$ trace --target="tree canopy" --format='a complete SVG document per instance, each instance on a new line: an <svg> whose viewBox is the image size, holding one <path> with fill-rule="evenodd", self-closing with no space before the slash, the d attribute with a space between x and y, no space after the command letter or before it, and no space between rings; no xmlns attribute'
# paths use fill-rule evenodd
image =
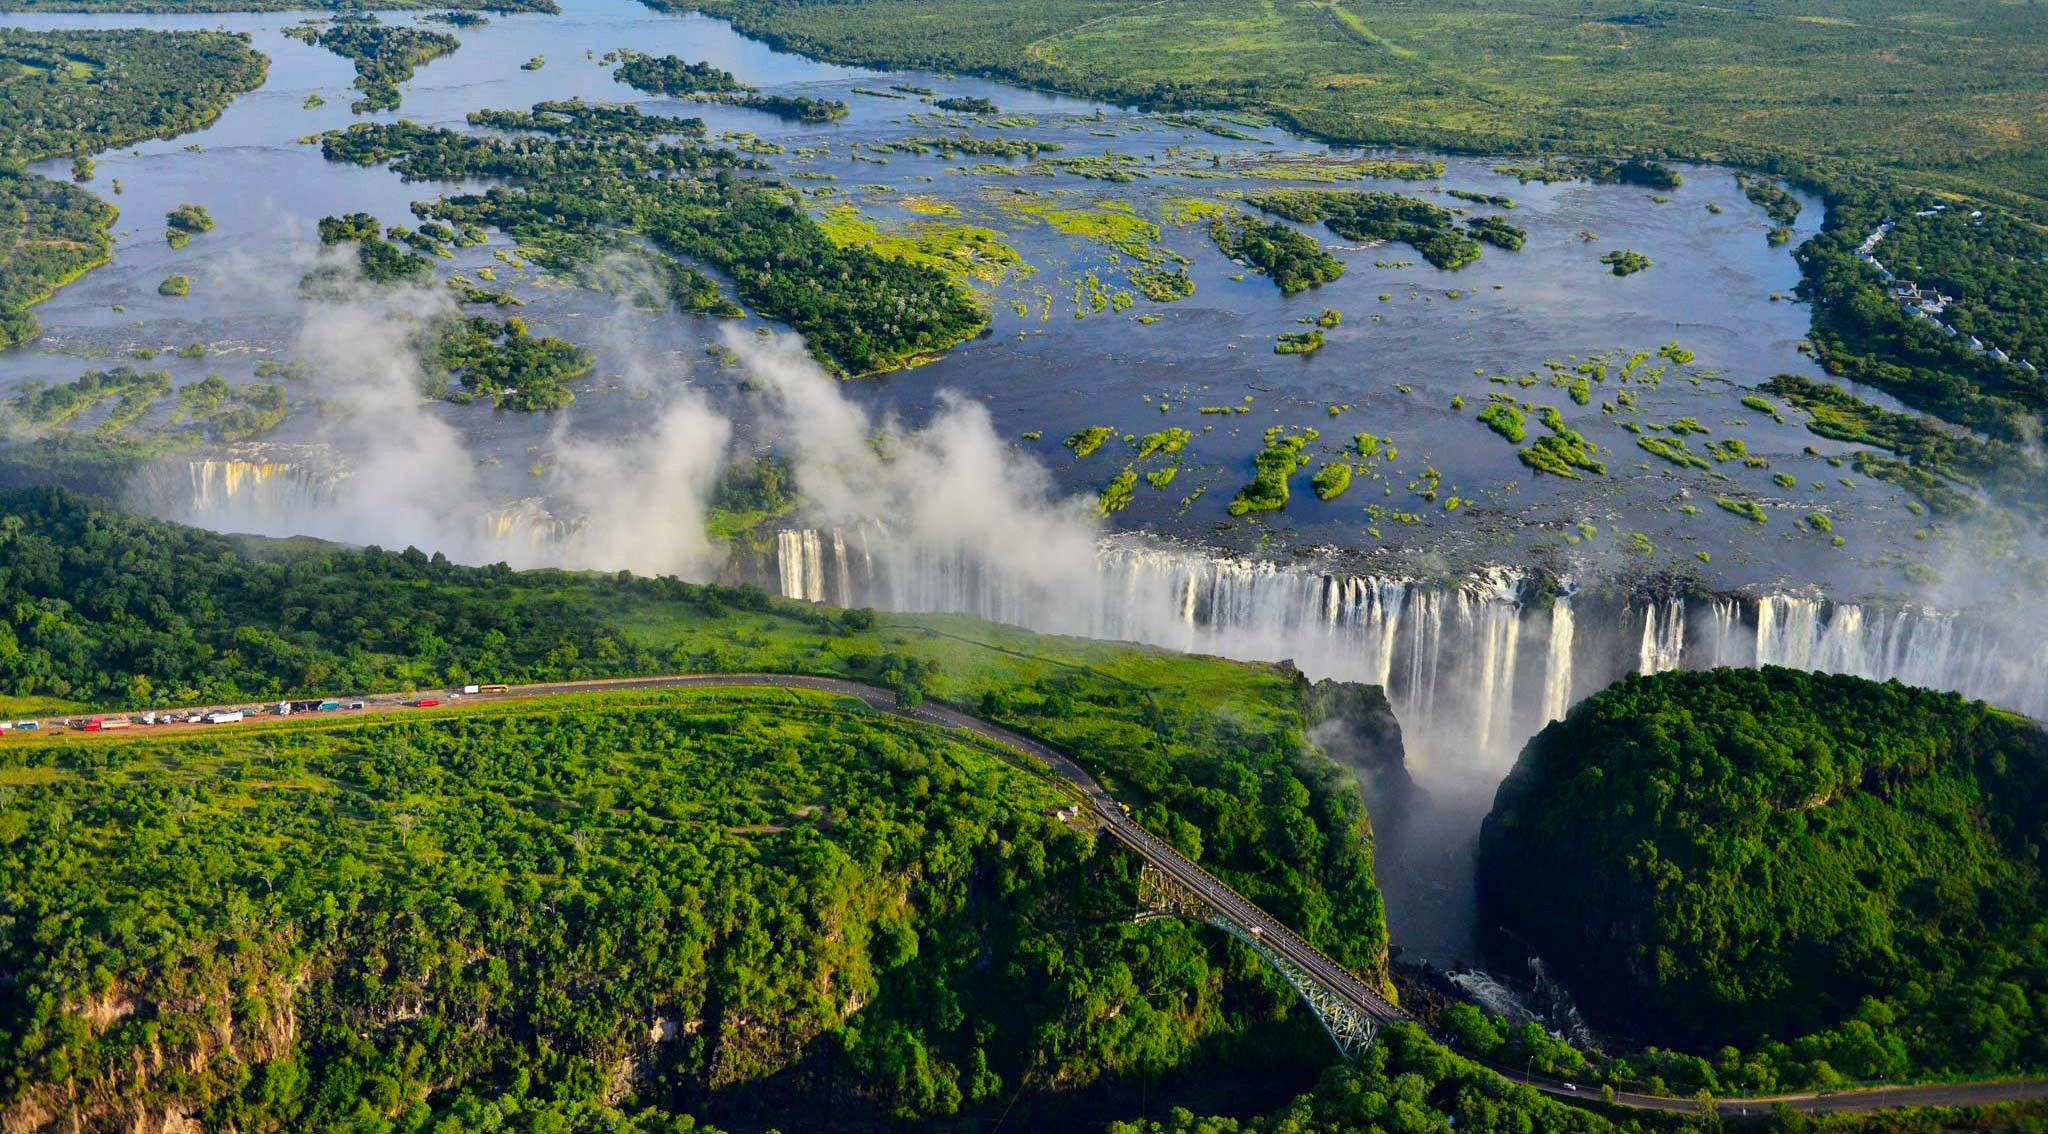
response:
<svg viewBox="0 0 2048 1134"><path fill-rule="evenodd" d="M1954 695L1847 677L1769 668L1630 677L1588 700L1533 739L1502 786L1482 832L1479 879L1483 916L1535 948L1597 1021L1633 1034L1698 1050L1752 1044L1789 1084L1931 1073L1998 1072L2048 1067L2048 914L2038 849L2048 844L2048 736L2034 723Z"/></svg>

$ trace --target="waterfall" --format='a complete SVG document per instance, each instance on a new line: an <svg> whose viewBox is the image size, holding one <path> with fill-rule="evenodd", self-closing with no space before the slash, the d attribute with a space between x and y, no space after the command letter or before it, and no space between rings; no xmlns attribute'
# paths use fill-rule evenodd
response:
<svg viewBox="0 0 2048 1134"><path fill-rule="evenodd" d="M295 521L334 502L348 474L329 449L315 445L252 444L231 446L203 457L160 459L145 467L131 490L134 506L147 513L219 529L284 535L296 532Z"/></svg>
<svg viewBox="0 0 2048 1134"><path fill-rule="evenodd" d="M773 578L785 597L906 611L960 611L1045 632L1142 643L1251 660L1291 660L1309 675L1383 685L1408 736L1418 772L1499 775L1528 737L1583 697L1628 672L1777 664L1950 689L2038 717L2048 717L2048 637L1921 607L1832 602L1807 594L1648 596L1584 587L1548 604L1534 601L1534 579L1500 568L1457 580L1428 580L1218 555L1124 537L1105 539L1093 556L1056 579L1030 573L996 555L915 546L873 522L836 529L789 529L777 534Z"/></svg>
<svg viewBox="0 0 2048 1134"><path fill-rule="evenodd" d="M1645 606L1643 631L1638 651L1637 672L1653 674L1680 668L1684 658L1685 604L1681 599L1653 601Z"/></svg>
<svg viewBox="0 0 2048 1134"><path fill-rule="evenodd" d="M1543 712L1546 722L1561 720L1572 703L1572 653L1575 634L1574 618L1569 599L1560 597L1552 605L1550 631L1545 666Z"/></svg>

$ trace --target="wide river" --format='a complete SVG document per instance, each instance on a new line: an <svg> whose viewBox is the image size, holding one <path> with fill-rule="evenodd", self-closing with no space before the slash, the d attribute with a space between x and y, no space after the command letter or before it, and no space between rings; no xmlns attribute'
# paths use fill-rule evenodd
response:
<svg viewBox="0 0 2048 1134"><path fill-rule="evenodd" d="M929 365L848 386L849 395L913 423L928 417L941 390L961 391L987 406L1001 435L1050 467L1062 491L1093 493L1127 463L1119 443L1077 460L1058 442L1091 424L1137 434L1177 425L1196 433L1170 486L1148 485L1111 522L1242 550L1329 547L1422 565L1609 554L1651 543L1650 565L1682 565L1720 586L1792 581L1852 592L1897 589L1897 563L1922 555L1901 494L1826 461L1844 448L1741 405L1745 388L1779 372L1818 373L1798 347L1808 322L1791 249L1819 226L1823 209L1809 199L1790 245L1767 244L1768 220L1723 169L1684 168L1685 185L1665 196L1624 185L1518 183L1486 159L1446 158L1442 179L1323 181L1309 164L1371 155L1337 153L1256 123L1206 116L1215 129L972 79L852 70L773 51L708 18L660 15L628 0L569 0L561 16L498 15L404 85L402 109L373 117L463 127L467 112L577 96L707 118L713 135L742 131L783 150L766 158L825 209L851 203L881 226L930 223L934 213L997 230L1025 265L981 287L994 314L990 333ZM233 381L288 355L306 313L294 286L313 252L318 218L358 210L410 224L409 203L455 188L403 183L390 171L329 164L303 137L352 123L349 63L281 33L304 16L9 16L27 27L219 27L249 33L271 62L267 84L238 100L209 130L102 155L93 188L121 206L116 259L38 308L45 337L0 357L0 390L146 356L184 382L217 370ZM618 437L642 427L649 385L692 383L739 422L742 447L773 445L749 429L743 372L708 359L725 321L623 311L612 299L494 261L506 240L443 262L448 272L494 267L533 329L594 348L601 364L560 415L524 415L479 407L431 406L465 437L499 503L530 496L561 439ZM1287 186L1383 189L1509 220L1529 233L1520 252L1492 248L1462 271L1437 271L1403 244L1353 248L1314 228L1348 265L1340 281L1290 296L1216 252L1202 224L1178 220L1186 203ZM1365 432L1387 439L1400 455L1334 502L1317 501L1302 474L1288 509L1252 523L1225 511L1271 426L1315 427L1328 457ZM745 110L646 97L615 81L598 57L622 47L709 61L766 90L847 100L853 113L832 126L804 126ZM944 114L895 85L992 99L1003 117L973 122L974 134L1058 142L1057 159L1112 157L1131 179L1111 182L1041 163L862 149L906 137L961 133L968 121ZM1491 393L1558 408L1569 425L1600 445L1609 474L1575 482L1533 474L1475 415ZM1194 296L1153 304L1124 282L1129 256L1046 223L1030 209L1104 210L1106 205L1158 223L1153 255L1186 257ZM1639 449L1630 431L1690 417L1713 432L1690 441L1741 439L1753 460L1684 471ZM1611 359L1609 378L1582 407L1551 383L1546 361L1572 366L1597 355ZM158 218L183 201L207 205L220 225L181 251L166 247ZM1675 342L1697 355L1649 386L1615 378L1627 356ZM1272 343L1328 307L1344 316L1312 357L1275 355ZM1090 275L1136 302L1094 313L1075 291ZM1755 497L1773 519L1762 527L1712 506L1717 495ZM1618 247L1647 253L1653 268L1617 278L1597 258ZM1798 528L1812 510L1830 513L1847 546ZM188 298L159 297L155 285L173 272L193 279ZM296 411L279 439L315 436L316 415ZM1511 211L1451 198L1448 189L1512 198ZM1433 468L1440 478L1434 502L1409 488ZM1635 412L1602 412L1624 388L1636 398ZM206 356L178 359L172 349L196 342Z"/></svg>

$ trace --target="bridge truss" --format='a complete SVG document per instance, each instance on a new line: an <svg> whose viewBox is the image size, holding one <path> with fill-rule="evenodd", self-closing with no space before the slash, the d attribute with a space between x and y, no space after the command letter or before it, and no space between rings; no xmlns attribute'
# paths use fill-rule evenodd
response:
<svg viewBox="0 0 2048 1134"><path fill-rule="evenodd" d="M1378 1031L1375 1019L1319 978L1294 963L1258 934L1250 931L1236 921L1217 912L1185 886L1149 864L1141 869L1138 888L1139 909L1134 919L1140 921L1170 918L1202 921L1219 928L1247 946L1280 975L1311 1010L1341 1054L1350 1058L1370 1047Z"/></svg>

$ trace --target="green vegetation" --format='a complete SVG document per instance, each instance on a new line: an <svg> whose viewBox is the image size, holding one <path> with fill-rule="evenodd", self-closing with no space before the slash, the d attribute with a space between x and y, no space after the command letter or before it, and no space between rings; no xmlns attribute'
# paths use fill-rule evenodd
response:
<svg viewBox="0 0 2048 1134"><path fill-rule="evenodd" d="M9 433L19 428L41 432L60 426L104 402L118 398L125 405L132 404L138 407L131 413L116 416L113 432L129 423L157 397L169 391L172 382L165 372L138 372L126 366L111 371L91 372L57 386L30 385L6 402L9 413L0 419Z"/></svg>
<svg viewBox="0 0 2048 1134"><path fill-rule="evenodd" d="M2005 441L1980 439L1910 414L1889 411L1859 399L1836 385L1819 383L1793 375L1779 375L1764 387L1809 415L1808 429L1835 440L1878 446L1897 455L1916 473L1905 486L1947 515L1969 514L1978 508L1972 491L1981 487L2009 506L2037 514L2048 505L2048 474L2029 458L2025 447ZM1888 472L1899 462L1879 462ZM1899 483L1899 476L1884 477Z"/></svg>
<svg viewBox="0 0 2048 1134"><path fill-rule="evenodd" d="M1350 464L1342 461L1327 462L1313 475L1311 483L1318 498L1325 501L1333 500L1343 495L1350 485L1355 471Z"/></svg>
<svg viewBox="0 0 2048 1134"><path fill-rule="evenodd" d="M1478 414L1478 419L1510 443L1519 444L1526 436L1525 416L1512 396L1495 394L1491 396L1488 403Z"/></svg>
<svg viewBox="0 0 2048 1134"><path fill-rule="evenodd" d="M1001 107L987 98L968 96L958 96L939 99L932 104L938 109L949 112L979 115L998 114Z"/></svg>
<svg viewBox="0 0 2048 1134"><path fill-rule="evenodd" d="M189 278L183 275L170 275L160 282L157 290L160 295L168 297L183 297L188 295L190 290L190 283Z"/></svg>
<svg viewBox="0 0 2048 1134"><path fill-rule="evenodd" d="M1064 148L1060 143L1024 137L985 137L964 133L956 135L925 135L894 139L887 142L866 144L866 149L876 151L926 154L934 152L949 159L957 154L981 157L1030 157L1045 152L1057 152Z"/></svg>
<svg viewBox="0 0 2048 1134"><path fill-rule="evenodd" d="M1314 329L1303 332L1283 333L1277 336L1273 348L1274 353L1283 355L1290 354L1306 355L1315 353L1323 347L1325 339L1322 329Z"/></svg>
<svg viewBox="0 0 2048 1134"><path fill-rule="evenodd" d="M192 234L204 233L211 230L216 224L204 206L187 203L180 206L166 214L166 223L169 228Z"/></svg>
<svg viewBox="0 0 2048 1134"><path fill-rule="evenodd" d="M1591 154L1590 169L1667 192L1678 183L1659 155L1829 168L1846 166L1959 191L2039 196L2044 136L2032 117L2048 17L2021 4L1958 9L1926 0L1887 0L1846 13L1820 13L1784 0L1744 9L1583 8L1573 0L1542 0L1532 6L1422 4L1360 15L1357 6L1298 0L1251 9L1222 0L1203 0L1105 16L1094 0L872 0L858 5L802 4L779 0L707 0L703 7L783 47L855 64L957 71L1158 108L1238 106L1330 142L1488 153L1544 154L1564 139ZM1986 79L1961 89L1958 72Z"/></svg>
<svg viewBox="0 0 2048 1134"><path fill-rule="evenodd" d="M1098 493L1098 514L1105 516L1125 508L1134 499L1138 473L1132 468L1126 467Z"/></svg>
<svg viewBox="0 0 2048 1134"><path fill-rule="evenodd" d="M1246 203L1301 224L1322 221L1332 232L1354 241L1397 241L1407 243L1434 266L1443 269L1458 269L1476 261L1481 256L1478 242L1454 230L1455 214L1446 208L1393 193L1331 190L1281 190L1247 194ZM1507 234L1521 231L1496 221L1498 228L1487 239L1508 239Z"/></svg>
<svg viewBox="0 0 2048 1134"><path fill-rule="evenodd" d="M1802 295L1815 301L1811 343L1830 374L1882 389L1911 406L2009 443L2036 436L2048 414L2048 384L2012 363L2002 363L1968 346L1970 334L2038 367L2048 366L2048 312L2039 299L2048 283L2041 257L2048 252L2048 236L2032 221L1996 207L1969 210L1933 194L1893 191L1859 183L1831 188L1827 221L1821 233L1801 248ZM1857 248L1884 218L1895 223L1875 252L1896 275L1956 298L1940 318L1958 332L1951 337L1932 321L1906 312L1885 281L1855 255Z"/></svg>
<svg viewBox="0 0 2048 1134"><path fill-rule="evenodd" d="M2048 946L2037 932L2045 894L2036 848L2048 834L2048 739L2034 723L1956 696L1849 678L1772 668L1627 677L1533 739L1501 790L1481 838L1481 897L1486 914L1537 948L1595 1020L1701 1052L1765 1037L1747 1054L1730 1050L1705 1071L1707 1088L1768 1090L1917 1075L2035 1071L2048 1064L2048 1031L2027 990L2048 987Z"/></svg>
<svg viewBox="0 0 2048 1134"><path fill-rule="evenodd" d="M427 257L408 251L383 237L378 219L368 213L357 213L342 217L323 217L317 227L322 246L333 246L347 243L355 246L359 265L365 278L373 283L422 282L431 277L433 269L432 261ZM318 269L307 277L307 286L316 290L328 279Z"/></svg>
<svg viewBox="0 0 2048 1134"><path fill-rule="evenodd" d="M1193 433L1185 428L1171 427L1170 428L1147 434L1138 439L1136 456L1141 459L1160 453L1171 455L1183 452L1193 439Z"/></svg>
<svg viewBox="0 0 2048 1134"><path fill-rule="evenodd" d="M1063 444L1078 457L1085 457L1097 451L1104 442L1116 435L1116 430L1110 426L1092 426L1077 432L1066 438Z"/></svg>
<svg viewBox="0 0 2048 1134"><path fill-rule="evenodd" d="M1670 463L1683 468L1709 469L1712 465L1706 459L1692 452L1682 438L1664 437L1652 435L1639 435L1636 442L1640 448Z"/></svg>
<svg viewBox="0 0 2048 1134"><path fill-rule="evenodd" d="M593 140L647 140L669 135L701 140L707 132L702 118L684 118L648 114L630 106L590 103L574 97L567 100L550 100L535 104L530 111L487 109L470 112L466 118L472 125L507 131L528 131ZM406 122L388 128L399 131L399 148L412 150L431 145L434 140ZM360 126L343 135L336 151L358 161L358 149L347 141L360 130L359 139L369 141L392 136L373 132L366 126ZM704 158L715 161L737 161L712 152ZM484 161L473 156L453 160ZM502 162L517 160L509 156L496 159ZM680 163L676 169L696 167ZM409 164L400 173L413 172ZM516 147L506 147L506 152L516 152Z"/></svg>
<svg viewBox="0 0 2048 1134"><path fill-rule="evenodd" d="M1789 226L1798 216L1802 209L1799 199L1773 179L1766 177L1754 177L1738 172L1737 180L1746 197L1765 211L1778 226Z"/></svg>
<svg viewBox="0 0 2048 1134"><path fill-rule="evenodd" d="M29 309L87 271L109 261L113 249L107 231L116 216L113 207L75 186L22 171L27 162L58 156L84 157L91 151L153 137L167 137L208 124L236 95L261 83L265 65L246 37L221 33L75 30L42 32L0 28L0 350L36 338L41 328Z"/></svg>
<svg viewBox="0 0 2048 1134"><path fill-rule="evenodd" d="M1363 17L1330 0L1286 0L1252 9L1217 0L1104 13L1096 0L872 0L856 5L794 3L790 0L707 0L700 6L773 43L844 62L967 72L1155 108L1238 106L1328 142L1529 155L1500 168L1525 179L1623 181L1666 193L1680 182L1665 158L1712 160L1746 168L1745 190L1783 219L1796 201L1777 187L1783 179L1827 197L1828 224L1800 255L1814 309L1813 345L1835 374L1882 387L1925 410L2013 441L2015 407L2038 419L2048 408L2042 382L1979 355L1902 311L1852 252L1885 216L1903 220L1939 205L1938 225L1985 221L1979 232L1943 234L1956 279L1919 264L1900 277L1942 281L1945 294L1990 294L1997 280L2041 271L2048 133L2034 114L2048 39L2048 8L2010 4L1959 8L1926 0L1883 0L1850 13L1817 13L1789 0L1740 7L1588 9L1569 0L1472 8L1433 0ZM2045 289L1999 285L2005 319L2044 327ZM2048 349L1983 335L2010 355L2048 367ZM1554 156L1565 138L1582 156ZM656 7L687 8L680 0L650 0Z"/></svg>
<svg viewBox="0 0 2048 1134"><path fill-rule="evenodd" d="M1716 495L1715 504L1726 511L1744 518L1759 526L1767 523L1767 516L1763 509L1753 501L1745 499L1733 499Z"/></svg>
<svg viewBox="0 0 2048 1134"><path fill-rule="evenodd" d="M414 27L381 24L374 15L349 15L337 18L323 28L306 25L294 33L309 44L316 44L353 62L357 75L354 85L364 96L351 104L352 111L358 114L397 109L400 103L398 84L410 80L416 69L456 50L460 41L448 34Z"/></svg>
<svg viewBox="0 0 2048 1134"><path fill-rule="evenodd" d="M30 928L0 941L8 970L48 993L44 1015L15 1000L0 1009L4 1099L77 1076L81 1108L128 1087L132 1045L155 1043L189 1071L137 1089L194 1093L188 1112L233 1116L239 1128L313 1128L371 1098L429 1117L506 1094L533 1108L592 1104L626 1051L666 1019L679 1035L619 1105L771 1117L779 1113L1011 1114L1016 1121L1091 1085L1314 1065L1328 1044L1284 986L1226 938L1186 921L1131 922L1135 860L1069 834L1044 814L1053 803L982 749L814 697L762 694L633 696L277 728L84 749L61 738L5 748L10 790L0 806L0 908ZM561 679L689 668L840 673L955 702L1077 753L1145 822L1360 972L1383 974L1386 945L1356 784L1303 744L1302 685L1293 671L1010 631L958 617L894 618L776 603L751 588L456 566L422 554L228 538L133 518L55 492L0 502L0 621L14 646L0 661L7 691L128 705L496 680ZM238 1059L187 1059L216 997L231 997ZM78 838L102 824L164 833L163 855L143 855L129 839ZM830 1037L835 1076L783 1076L818 1037ZM93 1015L90 997L111 989L142 1010L134 1028ZM1040 905L1013 888L1047 871L1067 880ZM265 980L286 957L309 963L309 982ZM47 901L90 916L21 918L29 901ZM119 934L131 922L163 926L143 950ZM458 982L433 976L450 949L468 958ZM55 837L72 846L62 863L31 851ZM66 834L51 822L57 803L74 813ZM979 800L972 815L947 802L963 791ZM297 1028L265 1030L289 1006ZM266 912L237 923L242 897ZM1014 826L982 825L1011 808Z"/></svg>
<svg viewBox="0 0 2048 1134"><path fill-rule="evenodd" d="M1307 428L1288 429L1277 426L1267 429L1264 448L1254 456L1253 480L1240 489L1228 507L1231 516L1242 516L1252 512L1284 509L1289 497L1289 481L1292 475L1312 460L1305 447L1318 438L1318 431Z"/></svg>
<svg viewBox="0 0 2048 1134"><path fill-rule="evenodd" d="M708 278L670 257L703 262L732 276L740 298L761 315L790 323L829 371L858 375L893 369L945 349L977 333L989 319L971 291L957 281L953 271L880 254L863 246L838 244L781 187L749 180L685 174L732 167L745 159L728 151L644 141L648 129L629 108L591 108L543 103L552 133L506 139L423 128L410 123L364 124L322 139L328 159L368 164L388 162L408 179L502 178L516 185L415 204L416 214L460 228L495 227L518 238L524 251L553 268L602 285L644 289L647 276L660 280L667 295L644 298L715 313L738 313ZM619 282L602 271L602 254L616 251L652 260L652 271ZM634 234L645 238L661 255L635 248ZM588 129L602 132L596 144L582 136Z"/></svg>
<svg viewBox="0 0 2048 1134"><path fill-rule="evenodd" d="M462 402L479 395L489 397L496 406L523 411L555 410L575 400L566 383L591 371L595 358L584 349L554 337L529 337L522 321L516 318L499 323L484 317L450 321L441 331L428 359L440 390L430 391ZM458 377L462 389L458 395L445 390L445 378Z"/></svg>
<svg viewBox="0 0 2048 1134"><path fill-rule="evenodd" d="M1337 279L1344 273L1344 263L1323 250L1313 238L1288 226L1233 212L1227 216L1219 216L1209 222L1209 236L1226 257L1245 263L1271 278L1283 293L1290 294Z"/></svg>
<svg viewBox="0 0 2048 1134"><path fill-rule="evenodd" d="M1627 276L1653 266L1653 262L1648 256L1633 250L1611 250L1600 257L1600 262L1609 266L1613 275L1620 276Z"/></svg>
<svg viewBox="0 0 2048 1134"><path fill-rule="evenodd" d="M1446 195L1453 198L1477 204L1484 204L1512 210L1516 205L1512 199L1504 195L1485 194L1473 191L1453 188L1446 191Z"/></svg>
<svg viewBox="0 0 2048 1134"><path fill-rule="evenodd" d="M1583 471L1605 476L1605 466L1597 457L1598 447L1577 432L1563 426L1552 411L1545 416L1545 424L1553 432L1539 438L1529 446L1519 451L1518 456L1524 465L1535 471L1574 480L1582 479Z"/></svg>
<svg viewBox="0 0 2048 1134"><path fill-rule="evenodd" d="M615 79L643 92L673 97L701 94L719 94L745 92L753 89L730 73L705 62L688 62L675 55L666 55L658 58L634 51L622 50L606 55L607 62L617 58L619 65L613 73Z"/></svg>
<svg viewBox="0 0 2048 1134"><path fill-rule="evenodd" d="M40 334L40 325L28 309L52 295L57 288L111 259L112 245L107 233L117 211L90 193L69 184L37 176L0 174L0 240L6 244L0 255L0 349L28 341Z"/></svg>
<svg viewBox="0 0 2048 1134"><path fill-rule="evenodd" d="M1498 217L1477 217L1466 220L1466 230L1478 239L1510 251L1521 250L1526 238L1526 230L1515 226Z"/></svg>
<svg viewBox="0 0 2048 1134"><path fill-rule="evenodd" d="M1126 274L1129 281L1149 300L1160 303L1172 302L1194 295L1195 284L1183 265L1172 271L1149 269L1132 269Z"/></svg>

